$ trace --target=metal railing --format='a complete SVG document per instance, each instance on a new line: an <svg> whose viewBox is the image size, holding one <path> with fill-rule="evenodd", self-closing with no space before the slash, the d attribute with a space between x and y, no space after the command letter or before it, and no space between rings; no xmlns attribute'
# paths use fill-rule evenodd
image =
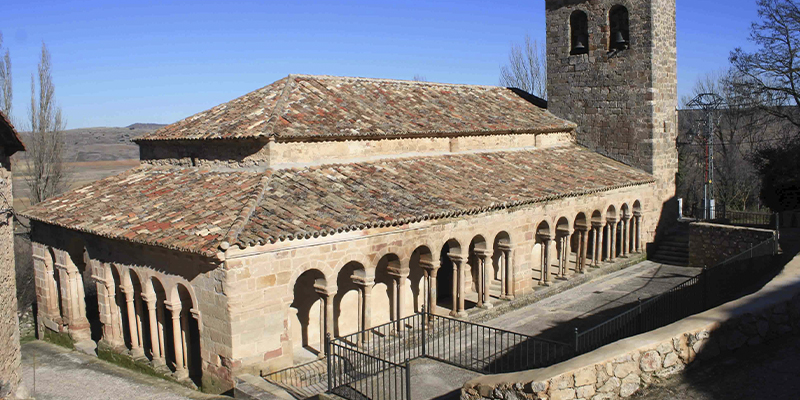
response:
<svg viewBox="0 0 800 400"><path fill-rule="evenodd" d="M575 354L581 354L590 351L621 339L643 333L669 324L697 313L710 309L734 298L753 283L757 277L762 276L765 268L761 265L746 264L741 262L763 256L778 254L777 236L765 241L721 262L710 268L706 268L698 275L689 279L661 294L642 302L641 300L632 308L582 332L575 328L574 347Z"/></svg>
<svg viewBox="0 0 800 400"><path fill-rule="evenodd" d="M709 214L706 214L702 205L692 204L684 204L682 212L682 216L696 219L725 224L758 227L775 227L777 223L777 214L770 212L731 210L723 204L719 204L711 209Z"/></svg>
<svg viewBox="0 0 800 400"><path fill-rule="evenodd" d="M411 373L410 360L406 360L403 364L394 363L371 355L347 346L342 345L328 336L326 340L327 366L327 375L329 392L347 399L359 400L363 399L384 400L411 400Z"/></svg>
<svg viewBox="0 0 800 400"><path fill-rule="evenodd" d="M569 344L534 337L514 332L433 314L426 314L430 321L430 330L437 333L438 337L426 337L425 356L432 359L473 371L492 374L518 371L548 366L567 359L572 355L572 349Z"/></svg>
<svg viewBox="0 0 800 400"><path fill-rule="evenodd" d="M547 340L466 321L433 314L425 311L357 333L327 340L327 366L329 386L331 392L348 399L358 399L407 398L410 388L402 387L402 382L411 378L410 361L421 358L428 358L481 373L503 373L548 366L569 358L572 354L571 344Z"/></svg>
<svg viewBox="0 0 800 400"><path fill-rule="evenodd" d="M319 359L304 364L298 365L268 374L263 376L264 379L284 389L298 399L304 399L328 391L326 359Z"/></svg>

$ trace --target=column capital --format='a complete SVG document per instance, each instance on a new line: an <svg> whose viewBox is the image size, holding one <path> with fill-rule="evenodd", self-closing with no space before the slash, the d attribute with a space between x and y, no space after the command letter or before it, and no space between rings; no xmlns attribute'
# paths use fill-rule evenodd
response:
<svg viewBox="0 0 800 400"><path fill-rule="evenodd" d="M592 221L591 224L593 228L601 228L606 225L605 224L603 221Z"/></svg>
<svg viewBox="0 0 800 400"><path fill-rule="evenodd" d="M319 294L323 296L334 296L337 292L338 288L334 285L327 285L323 279L318 279L314 286L315 291Z"/></svg>
<svg viewBox="0 0 800 400"><path fill-rule="evenodd" d="M157 300L157 296L154 294L156 293L141 292L141 297L145 302L150 303L155 303Z"/></svg>
<svg viewBox="0 0 800 400"><path fill-rule="evenodd" d="M623 221L627 221L631 219L631 214L625 213L627 214L623 214L621 218Z"/></svg>
<svg viewBox="0 0 800 400"><path fill-rule="evenodd" d="M587 225L576 225L575 228L576 231L582 232L586 232L589 230L589 226Z"/></svg>
<svg viewBox="0 0 800 400"><path fill-rule="evenodd" d="M642 212L637 210L638 211L633 211L633 217L636 218L641 218L643 214Z"/></svg>
<svg viewBox="0 0 800 400"><path fill-rule="evenodd" d="M394 268L388 267L387 270L388 275L392 276L396 278L405 278L409 276L410 270L409 268Z"/></svg>
<svg viewBox="0 0 800 400"><path fill-rule="evenodd" d="M173 312L173 318L177 317L176 316L175 314L179 313L182 309L182 305L180 301L172 302L168 301L164 301L164 304L169 311Z"/></svg>
<svg viewBox="0 0 800 400"><path fill-rule="evenodd" d="M447 256L450 260L451 262L455 263L459 263L463 262L464 258L462 255L454 253L448 253Z"/></svg>
<svg viewBox="0 0 800 400"><path fill-rule="evenodd" d="M492 255L492 252L486 249L475 249L474 252L476 256L483 258L488 257Z"/></svg>
<svg viewBox="0 0 800 400"><path fill-rule="evenodd" d="M371 277L355 274L351 276L353 283L359 286L373 286L375 282L374 277Z"/></svg>
<svg viewBox="0 0 800 400"><path fill-rule="evenodd" d="M618 220L616 217L607 217L606 220L608 224L614 224L619 221Z"/></svg>
<svg viewBox="0 0 800 400"><path fill-rule="evenodd" d="M553 239L553 235L549 233L543 234L541 233L537 235L541 241L549 241Z"/></svg>
<svg viewBox="0 0 800 400"><path fill-rule="evenodd" d="M512 250L512 246L510 244L504 243L499 243L497 247L498 247L499 250L504 251L510 251Z"/></svg>
<svg viewBox="0 0 800 400"><path fill-rule="evenodd" d="M421 268L429 270L436 269L438 268L438 264L433 262L435 261L419 260L419 264Z"/></svg>

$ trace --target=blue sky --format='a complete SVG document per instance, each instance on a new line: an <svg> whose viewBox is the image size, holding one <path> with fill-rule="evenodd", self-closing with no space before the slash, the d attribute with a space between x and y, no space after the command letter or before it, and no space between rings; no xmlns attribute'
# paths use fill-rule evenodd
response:
<svg viewBox="0 0 800 400"><path fill-rule="evenodd" d="M30 101L30 75L35 72L42 41L46 43L52 55L56 96L70 128L97 126L123 126L136 122L170 123L254 90L292 73L320 74L408 79L419 73L430 81L495 85L512 43L521 43L526 33L544 43L544 0L491 2L486 0L378 2L360 1L326 2L300 1L133 1L5 0L0 10L0 31L4 36L4 48L11 49L14 83L14 120L25 119ZM678 0L679 94L687 94L698 77L726 66L729 51L738 46L749 47L747 40L750 23L757 18L755 0Z"/></svg>

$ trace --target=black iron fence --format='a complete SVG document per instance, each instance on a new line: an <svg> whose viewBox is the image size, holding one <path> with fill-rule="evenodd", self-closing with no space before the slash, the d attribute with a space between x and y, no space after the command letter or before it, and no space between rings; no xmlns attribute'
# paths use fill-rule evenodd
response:
<svg viewBox="0 0 800 400"><path fill-rule="evenodd" d="M661 294L645 301L640 301L634 307L591 328L582 332L575 330L574 347L575 354L585 353L621 339L639 334L667 325L689 316L717 306L734 298L751 285L771 267L771 263L745 262L755 260L763 256L775 255L778 251L777 237L773 237L708 269Z"/></svg>
<svg viewBox="0 0 800 400"><path fill-rule="evenodd" d="M777 226L778 214L770 212L736 210L730 209L723 204L717 205L711 208L708 214L702 205L694 204L684 204L682 214L685 217L725 224L769 228Z"/></svg>
<svg viewBox="0 0 800 400"><path fill-rule="evenodd" d="M364 399L381 400L411 400L411 375L410 359L400 364L376 357L346 345L342 345L327 337L326 344L327 375L329 392L347 399L358 400Z"/></svg>
<svg viewBox="0 0 800 400"><path fill-rule="evenodd" d="M518 371L548 366L567 359L572 355L572 349L569 344L534 337L483 325L437 315L426 314L430 321L430 330L437 333L426 338L425 357L478 372L492 374Z"/></svg>
<svg viewBox="0 0 800 400"><path fill-rule="evenodd" d="M311 362L295 366L265 375L263 378L272 383L282 388L298 399L303 399L314 396L318 394L326 392L328 389L326 359L319 359Z"/></svg>
<svg viewBox="0 0 800 400"><path fill-rule="evenodd" d="M411 399L411 360L428 358L481 373L505 373L549 366L616 341L661 327L733 299L760 277L772 263L757 262L759 257L777 254L778 247L776 236L714 266L659 295L636 304L628 310L590 329L580 332L576 329L573 344L543 339L448 317L422 312L359 332L335 338L326 337L326 358L296 367L266 375L266 379L284 388L297 398L305 398L328 391L346 399L358 400L367 399Z"/></svg>
<svg viewBox="0 0 800 400"><path fill-rule="evenodd" d="M481 373L504 373L548 366L569 358L572 354L571 344L547 340L466 321L423 312L410 316L360 332L328 340L326 345L329 388L331 392L348 399L406 399L410 392L410 387L402 385L411 378L410 361L421 358L428 358Z"/></svg>

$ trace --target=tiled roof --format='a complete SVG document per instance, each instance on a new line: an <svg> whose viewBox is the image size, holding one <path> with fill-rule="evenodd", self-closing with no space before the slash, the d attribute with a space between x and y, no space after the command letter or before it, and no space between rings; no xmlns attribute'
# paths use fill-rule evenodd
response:
<svg viewBox="0 0 800 400"><path fill-rule="evenodd" d="M141 167L129 173L99 181L92 185L39 204L26 212L33 219L99 235L211 255L223 241L243 247L272 242L314 237L373 227L399 225L418 221L472 214L654 182L651 175L575 145L509 152L476 153L397 159L280 170L261 173L240 171L227 173L163 167Z"/></svg>
<svg viewBox="0 0 800 400"><path fill-rule="evenodd" d="M554 132L574 129L574 124L556 117L546 110L535 105L514 90L500 87L433 83L378 79L297 75L291 75L268 86L135 139L136 141L153 140L192 140L252 138L270 136L282 139L308 139L320 137L388 137L415 135L475 134L498 132Z"/></svg>
<svg viewBox="0 0 800 400"><path fill-rule="evenodd" d="M11 155L18 151L25 151L25 147L18 133L13 125L2 111L0 111L0 146L5 147L7 155Z"/></svg>
<svg viewBox="0 0 800 400"><path fill-rule="evenodd" d="M259 183L266 178L263 174L248 172L235 172L227 173L165 167L139 167L124 173L97 181L90 185L40 203L24 212L31 219L106 237L154 245L211 256L217 252L217 248L236 223L245 219L242 214L248 212L247 205L256 201L263 188Z"/></svg>

